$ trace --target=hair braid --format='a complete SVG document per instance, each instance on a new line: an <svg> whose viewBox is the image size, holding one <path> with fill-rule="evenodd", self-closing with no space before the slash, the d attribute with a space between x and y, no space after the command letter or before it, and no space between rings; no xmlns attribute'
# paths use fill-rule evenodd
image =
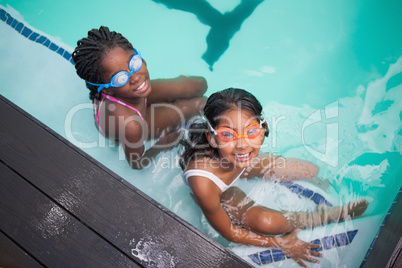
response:
<svg viewBox="0 0 402 268"><path fill-rule="evenodd" d="M77 42L77 46L73 52L72 56L78 76L83 79L92 83L102 84L104 82L102 78L103 69L101 64L105 54L115 47L120 47L126 50L132 50L133 48L132 44L124 37L121 34L114 31L110 31L108 27L102 26L98 29L93 29L88 32L88 36L78 41ZM98 94L97 87L86 83L87 88L90 90L89 98L93 101L95 98L100 99L100 94Z"/></svg>

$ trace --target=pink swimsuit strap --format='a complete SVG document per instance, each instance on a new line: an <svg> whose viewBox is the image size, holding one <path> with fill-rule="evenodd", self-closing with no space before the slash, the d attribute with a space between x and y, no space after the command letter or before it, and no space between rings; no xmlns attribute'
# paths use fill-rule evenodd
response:
<svg viewBox="0 0 402 268"><path fill-rule="evenodd" d="M143 116L142 115L139 111L139 110L117 99L109 95L102 93L102 98L100 103L98 107L97 104L96 97L94 100L94 105L96 124L97 122L98 127L101 131L104 135L104 133L100 126L99 121L99 112L103 103L106 98L110 100L111 101L118 103L134 111L139 115L142 120L144 120ZM147 106L147 97L145 100L145 106Z"/></svg>

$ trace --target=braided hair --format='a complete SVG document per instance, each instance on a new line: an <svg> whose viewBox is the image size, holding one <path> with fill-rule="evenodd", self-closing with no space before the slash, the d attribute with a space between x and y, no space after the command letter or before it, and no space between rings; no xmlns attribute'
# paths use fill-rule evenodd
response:
<svg viewBox="0 0 402 268"><path fill-rule="evenodd" d="M102 26L98 29L93 29L88 32L88 36L78 41L77 42L77 46L73 52L72 56L78 76L83 79L92 83L103 84L104 82L102 78L103 69L101 64L107 52L116 47L120 47L126 50L132 50L133 48L132 44L124 37L121 34L114 31L110 31L108 27ZM98 94L97 86L86 83L87 88L90 90L89 98L92 100L99 99L101 94Z"/></svg>
<svg viewBox="0 0 402 268"><path fill-rule="evenodd" d="M219 150L210 145L205 134L206 132L210 131L205 120L208 120L213 129L219 124L220 117L225 111L235 110L241 107L242 110L248 111L260 120L263 120L262 111L262 106L254 95L242 89L234 88L230 88L214 93L209 97L203 111L205 119L192 122L188 128L189 132L188 137L181 140L181 143L184 148L180 158L179 163L182 169L185 169L188 163L199 156L214 158L219 157ZM262 125L265 130L265 136L267 137L269 133L268 125L265 121Z"/></svg>

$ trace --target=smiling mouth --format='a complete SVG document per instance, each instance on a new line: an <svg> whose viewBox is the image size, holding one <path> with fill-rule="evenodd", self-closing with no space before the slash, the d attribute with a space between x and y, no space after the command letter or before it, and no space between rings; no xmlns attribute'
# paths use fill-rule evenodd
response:
<svg viewBox="0 0 402 268"><path fill-rule="evenodd" d="M234 154L234 157L236 161L241 162L245 162L251 160L252 156L252 152L244 154Z"/></svg>
<svg viewBox="0 0 402 268"><path fill-rule="evenodd" d="M144 81L144 82L139 85L139 87L134 91L138 92L142 92L146 90L146 87L147 81Z"/></svg>

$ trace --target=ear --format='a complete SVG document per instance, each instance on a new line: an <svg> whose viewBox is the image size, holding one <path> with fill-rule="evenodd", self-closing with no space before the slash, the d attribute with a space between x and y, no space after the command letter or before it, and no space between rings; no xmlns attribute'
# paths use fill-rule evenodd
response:
<svg viewBox="0 0 402 268"><path fill-rule="evenodd" d="M261 133L260 137L261 139L261 144L263 144L265 140L266 135L264 134L266 133Z"/></svg>
<svg viewBox="0 0 402 268"><path fill-rule="evenodd" d="M265 130L265 134L264 132L265 137L268 137L269 135L269 129L268 124L269 123L265 122L264 121L263 126Z"/></svg>
<svg viewBox="0 0 402 268"><path fill-rule="evenodd" d="M211 132L206 132L205 134L207 139L209 143L213 148L217 148L218 146L218 145L215 138Z"/></svg>
<svg viewBox="0 0 402 268"><path fill-rule="evenodd" d="M105 88L101 90L104 91L102 92L108 95L113 96L114 94L114 92L109 88Z"/></svg>

